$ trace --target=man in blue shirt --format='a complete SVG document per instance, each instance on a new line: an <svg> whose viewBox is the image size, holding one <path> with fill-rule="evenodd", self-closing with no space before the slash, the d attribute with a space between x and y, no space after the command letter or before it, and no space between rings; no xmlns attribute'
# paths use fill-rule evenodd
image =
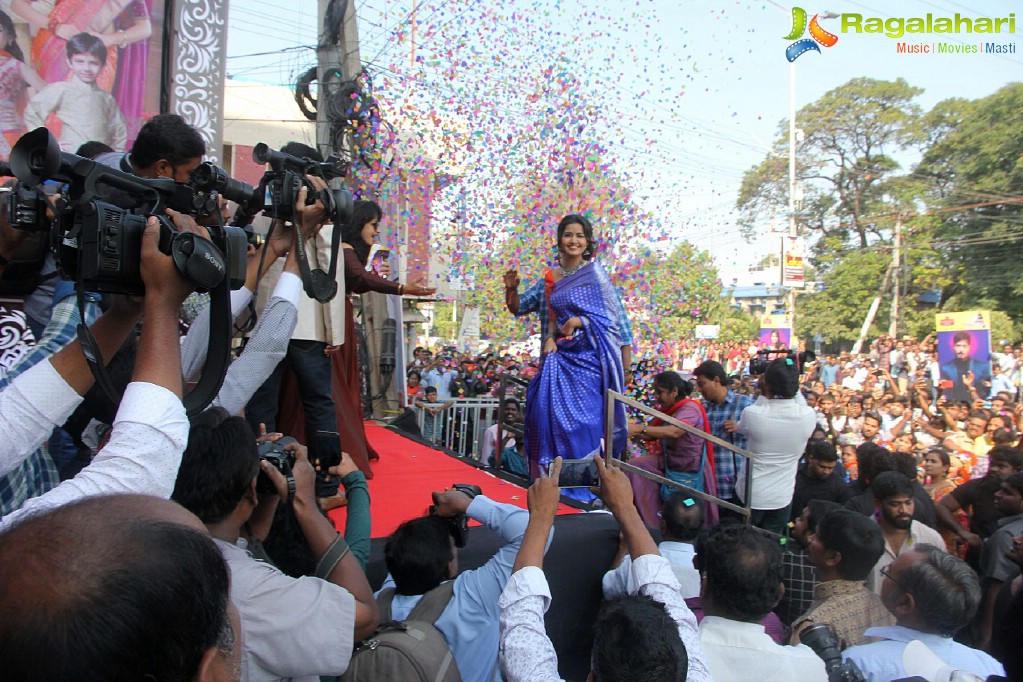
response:
<svg viewBox="0 0 1023 682"><path fill-rule="evenodd" d="M887 609L895 616L897 625L867 628L864 635L883 640L846 649L842 657L854 662L870 682L880 682L906 677L903 661L903 652L910 641L919 640L953 669L974 673L983 677L1005 674L1002 665L990 655L954 641L951 636L972 619L978 608L981 592L977 576L965 562L932 545L920 544L902 553L882 572L881 599Z"/></svg>
<svg viewBox="0 0 1023 682"><path fill-rule="evenodd" d="M485 682L498 679L499 609L498 601L510 576L529 518L529 512L512 505L497 503L481 495L471 498L459 489L432 493L437 513L407 521L389 538L385 547L385 559L389 574L377 595L389 588L396 590L391 603L390 619L400 621L406 619L424 594L447 580L455 580L450 602L435 624L449 645L463 682ZM463 514L498 532L506 543L491 559L478 569L459 573L457 552L448 520ZM547 548L553 535L553 529L547 540Z"/></svg>
<svg viewBox="0 0 1023 682"><path fill-rule="evenodd" d="M742 449L747 449L747 438L736 432L735 427L744 409L754 403L750 396L738 394L728 388L729 380L722 365L715 361L705 361L696 368L693 373L697 387L703 398L703 403L713 435ZM715 447L714 460L718 497L727 501L733 501L736 481L741 472L743 462L743 458L729 450Z"/></svg>

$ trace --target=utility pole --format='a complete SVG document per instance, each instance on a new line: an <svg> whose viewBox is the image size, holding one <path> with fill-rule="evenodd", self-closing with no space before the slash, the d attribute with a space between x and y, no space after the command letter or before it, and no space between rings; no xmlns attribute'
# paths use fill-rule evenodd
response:
<svg viewBox="0 0 1023 682"><path fill-rule="evenodd" d="M361 67L358 30L354 0L319 0L318 11L317 83L318 87L316 131L317 146L324 158L334 151L337 140L331 139L331 124L327 116L327 102L338 93L341 83L352 80L359 74ZM340 27L327 25L328 13L332 4L343 6L344 10ZM339 37L339 42L333 42L331 36L336 32Z"/></svg>
<svg viewBox="0 0 1023 682"><path fill-rule="evenodd" d="M893 253L892 265L894 269L893 276L893 294L891 306L890 322L888 336L894 339L898 333L899 307L900 302L901 246L902 220L901 215L896 221L894 234Z"/></svg>

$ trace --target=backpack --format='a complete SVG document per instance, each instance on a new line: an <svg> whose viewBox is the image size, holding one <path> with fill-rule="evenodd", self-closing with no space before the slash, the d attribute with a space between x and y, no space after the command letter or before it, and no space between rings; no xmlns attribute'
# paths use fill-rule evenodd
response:
<svg viewBox="0 0 1023 682"><path fill-rule="evenodd" d="M460 673L444 635L433 625L451 600L455 581L451 579L423 595L406 620L401 622L391 620L391 604L395 592L393 588L382 591L377 600L382 622L373 635L360 643L355 649L346 672L341 678L342 682L413 682L461 682Z"/></svg>

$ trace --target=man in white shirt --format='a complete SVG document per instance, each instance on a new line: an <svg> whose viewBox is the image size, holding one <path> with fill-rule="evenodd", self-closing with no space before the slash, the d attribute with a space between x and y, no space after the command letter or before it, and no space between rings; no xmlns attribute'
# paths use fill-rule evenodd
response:
<svg viewBox="0 0 1023 682"><path fill-rule="evenodd" d="M761 622L783 595L781 546L754 528L741 524L727 524L713 528L699 557L704 581L701 602L705 615L699 627L700 639L711 675L716 682L728 682L755 679L764 682L826 682L828 678L823 660L805 645L783 646L776 643L767 635Z"/></svg>
<svg viewBox="0 0 1023 682"><path fill-rule="evenodd" d="M659 553L667 560L680 585L682 598L689 599L700 595L701 580L699 572L694 566L695 549L693 544L703 527L702 503L695 500L685 491L675 490L664 504L660 516L660 530L663 540L658 546ZM619 556L603 579L604 594L636 593L638 586L629 581L633 576L630 569L632 561L630 555L624 553L628 548L622 543L619 549Z"/></svg>
<svg viewBox="0 0 1023 682"><path fill-rule="evenodd" d="M31 514L54 508L88 496L124 493L146 494L166 498L170 496L187 437L188 425L181 399L182 389L178 328L178 316L181 303L194 286L180 276L172 259L158 250L159 227L155 217L150 219L143 236L141 273L146 292L142 311L145 318L139 343L133 378L123 396L109 441L89 465L78 474L45 494L27 501L19 510L4 517L0 523L0 530L7 528ZM43 362L24 373L0 397L23 383L44 416L76 405L94 380L76 340L51 360ZM110 348L109 357L130 332L139 316L137 311L110 317L105 315L94 327L101 349ZM174 214L180 228L200 230L192 222ZM21 430L23 439L34 434L31 427ZM11 412L3 412L3 422L11 422ZM111 325L97 329L105 318Z"/></svg>
<svg viewBox="0 0 1023 682"><path fill-rule="evenodd" d="M601 482L598 494L618 521L630 555L635 558L629 567L630 577L617 584L629 584L628 592L605 593L606 599L594 626L591 678L596 682L621 679L682 680L709 682L711 678L696 631L696 619L682 598L678 584L665 559L661 557L634 504L632 487L625 473L595 457ZM529 490L530 517L510 578L500 598L501 616L501 648L504 659L503 670L507 681L552 682L559 680L557 655L545 630L544 615L552 599L542 567L545 544L552 527L559 499L558 478L562 459L556 458L549 476L538 479Z"/></svg>
<svg viewBox="0 0 1023 682"><path fill-rule="evenodd" d="M799 391L799 372L792 358L779 358L770 363L760 382L761 397L743 411L738 424L738 433L748 437L748 449L752 455L752 467L744 467L743 478L752 470L752 498L748 501L753 509L752 524L782 536L789 519L798 462L816 425L816 417L812 408L808 407ZM736 485L736 492L741 500L745 493L745 480Z"/></svg>

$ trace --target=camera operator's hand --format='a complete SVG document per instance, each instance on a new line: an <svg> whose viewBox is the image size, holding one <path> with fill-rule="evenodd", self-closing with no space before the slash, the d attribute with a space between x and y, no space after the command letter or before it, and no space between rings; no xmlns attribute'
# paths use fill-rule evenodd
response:
<svg viewBox="0 0 1023 682"><path fill-rule="evenodd" d="M460 491L448 489L442 492L433 492L432 495L433 502L436 506L436 515L443 517L453 517L466 513L471 501L468 495Z"/></svg>
<svg viewBox="0 0 1023 682"><path fill-rule="evenodd" d="M208 229L197 224L195 220L189 215L167 208L165 212L177 229L183 232L191 232L200 236L208 240L210 236Z"/></svg>
<svg viewBox="0 0 1023 682"><path fill-rule="evenodd" d="M304 184L298 194L293 214L295 224L299 226L304 239L310 239L327 219L327 211L322 201L318 198L312 204L307 204L308 189ZM307 175L306 179L314 188L317 193L328 189L327 183L319 177Z"/></svg>
<svg viewBox="0 0 1023 682"><path fill-rule="evenodd" d="M194 285L182 276L175 265L171 256L164 254L159 248L160 232L161 228L156 218L150 216L144 233L141 254L141 277L145 286L145 302L147 313L151 304L157 299L163 301L177 309L188 295L194 290ZM188 218L197 233L202 234L206 230L197 227L190 217L177 214L179 218Z"/></svg>
<svg viewBox="0 0 1023 682"><path fill-rule="evenodd" d="M267 433L266 426L264 423L260 423L259 428L259 435L256 440L257 443L272 442L276 441L282 438L285 434L278 432Z"/></svg>
<svg viewBox="0 0 1023 682"><path fill-rule="evenodd" d="M270 256L274 256L278 258L287 255L291 251L294 246L294 239L295 229L282 220L278 220L274 223L271 236L267 244L267 248L270 252L267 259L268 261Z"/></svg>
<svg viewBox="0 0 1023 682"><path fill-rule="evenodd" d="M287 452L293 452L295 456L295 462L292 468L293 476L295 480L296 500L300 497L316 506L315 483L315 471L308 458L308 449L303 445L296 443L291 443L282 448Z"/></svg>

